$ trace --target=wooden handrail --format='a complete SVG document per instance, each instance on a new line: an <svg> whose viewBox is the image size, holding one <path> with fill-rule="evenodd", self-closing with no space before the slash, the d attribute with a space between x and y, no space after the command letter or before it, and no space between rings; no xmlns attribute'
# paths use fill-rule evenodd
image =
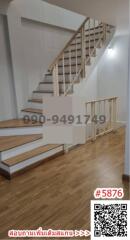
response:
<svg viewBox="0 0 130 240"><path fill-rule="evenodd" d="M109 98L105 98L91 101L85 103L87 104L99 102L106 101L110 101L116 99L118 99L118 97L113 97Z"/></svg>
<svg viewBox="0 0 130 240"><path fill-rule="evenodd" d="M80 31L84 25L89 19L89 17L85 18L85 19L81 25L72 37L67 43L60 53L55 59L51 65L50 64L49 71L52 71L53 68L56 63L62 56L66 48L68 48L68 47L73 40L74 40L76 36Z"/></svg>

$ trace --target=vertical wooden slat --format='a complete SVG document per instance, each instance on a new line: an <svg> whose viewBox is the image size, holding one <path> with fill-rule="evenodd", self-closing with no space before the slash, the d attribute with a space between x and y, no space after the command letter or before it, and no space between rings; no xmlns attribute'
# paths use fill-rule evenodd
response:
<svg viewBox="0 0 130 240"><path fill-rule="evenodd" d="M95 48L95 19L93 20L94 32L94 50Z"/></svg>
<svg viewBox="0 0 130 240"><path fill-rule="evenodd" d="M89 22L88 23L89 27L88 25L89 29L89 59L91 56L91 43L90 30L90 24L91 22L89 17Z"/></svg>
<svg viewBox="0 0 130 240"><path fill-rule="evenodd" d="M58 73L58 63L56 64L55 65L53 69L53 88L54 96L59 96L59 85L58 76L59 78Z"/></svg>
<svg viewBox="0 0 130 240"><path fill-rule="evenodd" d="M114 98L113 101L113 131L116 131L117 115L117 98Z"/></svg>
<svg viewBox="0 0 130 240"><path fill-rule="evenodd" d="M84 25L81 30L81 57L82 71L82 78L86 77L85 76L85 68L86 56L85 41L85 25Z"/></svg>
<svg viewBox="0 0 130 240"><path fill-rule="evenodd" d="M103 102L99 101L98 104L98 114L97 112L98 120L98 134L100 134L101 130L100 121L99 123L99 118L101 114L101 103Z"/></svg>
<svg viewBox="0 0 130 240"><path fill-rule="evenodd" d="M103 131L104 133L107 128L106 124L107 124L107 113L106 104L106 100L104 100L103 103L103 114L106 118L106 122L105 121Z"/></svg>
<svg viewBox="0 0 130 240"><path fill-rule="evenodd" d="M64 54L63 54L62 58L63 72L63 81L64 95L65 95L66 88L65 79L65 67Z"/></svg>
<svg viewBox="0 0 130 240"><path fill-rule="evenodd" d="M103 23L103 39L104 43L106 40L106 25L107 24Z"/></svg>
<svg viewBox="0 0 130 240"><path fill-rule="evenodd" d="M109 100L109 127L111 130L112 126L112 100Z"/></svg>
<svg viewBox="0 0 130 240"><path fill-rule="evenodd" d="M71 55L71 45L69 48L69 72L70 84L72 81L72 68Z"/></svg>
<svg viewBox="0 0 130 240"><path fill-rule="evenodd" d="M91 105L91 131L92 137L92 141L95 141L96 139L96 126L94 121L93 120L93 119L95 115L95 102L92 102Z"/></svg>
<svg viewBox="0 0 130 240"><path fill-rule="evenodd" d="M56 71L55 66L54 66L52 74L53 82L53 93L55 97L56 95Z"/></svg>
<svg viewBox="0 0 130 240"><path fill-rule="evenodd" d="M76 36L75 43L75 50L76 64L76 76L78 72L78 62L77 55L78 57L77 50L77 38Z"/></svg>

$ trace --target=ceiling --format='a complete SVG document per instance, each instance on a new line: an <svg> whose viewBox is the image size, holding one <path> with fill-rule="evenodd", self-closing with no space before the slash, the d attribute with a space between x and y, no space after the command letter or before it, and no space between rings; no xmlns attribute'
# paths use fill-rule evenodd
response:
<svg viewBox="0 0 130 240"><path fill-rule="evenodd" d="M92 17L110 24L116 25L117 27L118 33L121 34L128 33L129 25L129 0L43 0L45 1L52 4L56 5L75 12L79 13L83 15Z"/></svg>

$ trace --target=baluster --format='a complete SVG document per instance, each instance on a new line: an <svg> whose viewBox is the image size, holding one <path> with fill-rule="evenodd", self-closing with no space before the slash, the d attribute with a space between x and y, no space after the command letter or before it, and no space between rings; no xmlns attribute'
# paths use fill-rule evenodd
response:
<svg viewBox="0 0 130 240"><path fill-rule="evenodd" d="M110 98L109 103L109 127L111 130L112 126L112 100Z"/></svg>
<svg viewBox="0 0 130 240"><path fill-rule="evenodd" d="M65 94L66 89L65 76L65 65L64 56L64 52L63 54L62 60L63 70L63 82L64 92L64 96Z"/></svg>
<svg viewBox="0 0 130 240"><path fill-rule="evenodd" d="M103 129L101 127L99 118L101 113L101 101L99 101L98 104L98 115L97 113L98 119L98 134L100 134L100 131Z"/></svg>
<svg viewBox="0 0 130 240"><path fill-rule="evenodd" d="M117 117L117 98L114 98L113 101L113 130L115 133L116 129Z"/></svg>
<svg viewBox="0 0 130 240"><path fill-rule="evenodd" d="M75 50L76 64L76 75L77 77L78 69L78 64L77 55L78 57L77 50L77 36L75 39Z"/></svg>
<svg viewBox="0 0 130 240"><path fill-rule="evenodd" d="M53 88L54 96L59 96L59 88L58 75L58 64L55 64L54 68L53 69Z"/></svg>
<svg viewBox="0 0 130 240"><path fill-rule="evenodd" d="M106 40L106 35L107 31L106 33L107 28L106 30L106 25L107 24L103 23L103 42L107 41Z"/></svg>
<svg viewBox="0 0 130 240"><path fill-rule="evenodd" d="M93 20L94 30L94 50L95 48L95 19Z"/></svg>
<svg viewBox="0 0 130 240"><path fill-rule="evenodd" d="M91 43L90 30L90 24L91 22L89 17L88 27L89 25L89 59L91 56Z"/></svg>
<svg viewBox="0 0 130 240"><path fill-rule="evenodd" d="M92 120L94 120L95 112L95 102L92 102L91 105L91 131L92 137L92 141L95 141L96 139L96 126L94 121Z"/></svg>
<svg viewBox="0 0 130 240"><path fill-rule="evenodd" d="M72 68L71 55L71 45L69 48L69 71L70 75L69 73L70 80L70 83L72 83Z"/></svg>
<svg viewBox="0 0 130 240"><path fill-rule="evenodd" d="M102 30L103 27L101 22L98 22L98 27L100 24L98 37L99 45L99 49L101 47L102 41L102 32L101 34Z"/></svg>
<svg viewBox="0 0 130 240"><path fill-rule="evenodd" d="M106 122L104 123L104 127L103 131L105 134L105 132L107 128L106 124L107 124L107 115L106 104L106 100L104 100L103 103L104 103L103 106L103 113L106 119Z"/></svg>
<svg viewBox="0 0 130 240"><path fill-rule="evenodd" d="M81 56L82 70L83 68L82 74L83 79L85 76L85 70L86 56L85 41L85 25L84 25L81 30Z"/></svg>
<svg viewBox="0 0 130 240"><path fill-rule="evenodd" d="M55 66L54 66L52 74L53 78L53 93L55 97L56 95L56 70Z"/></svg>

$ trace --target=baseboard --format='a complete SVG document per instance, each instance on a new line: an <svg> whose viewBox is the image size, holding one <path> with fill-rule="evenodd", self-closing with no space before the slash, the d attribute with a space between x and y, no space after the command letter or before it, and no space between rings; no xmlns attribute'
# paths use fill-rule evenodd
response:
<svg viewBox="0 0 130 240"><path fill-rule="evenodd" d="M126 126L127 124L127 122L125 121L118 121L116 122L120 125Z"/></svg>
<svg viewBox="0 0 130 240"><path fill-rule="evenodd" d="M124 173L122 176L122 180L125 181L130 182L130 175L126 175Z"/></svg>
<svg viewBox="0 0 130 240"><path fill-rule="evenodd" d="M9 173L5 170L0 168L0 175L4 176L6 179L11 180L11 177Z"/></svg>

